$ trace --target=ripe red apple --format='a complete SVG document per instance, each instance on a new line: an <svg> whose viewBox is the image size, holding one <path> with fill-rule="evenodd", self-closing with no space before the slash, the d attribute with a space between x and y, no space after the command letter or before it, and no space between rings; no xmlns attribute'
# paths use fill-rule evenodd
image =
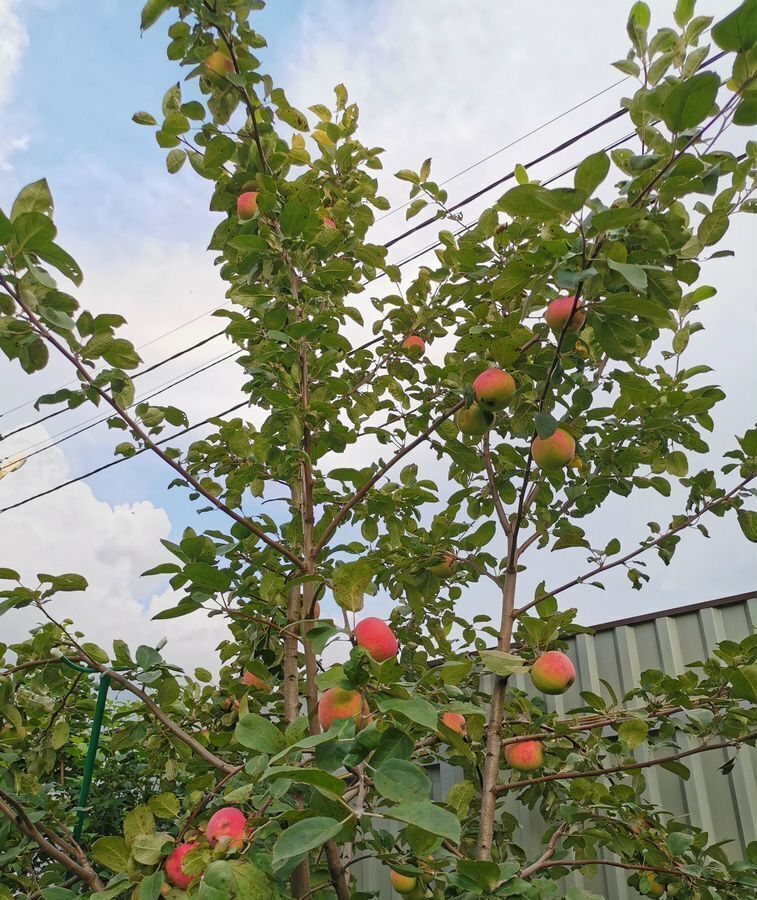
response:
<svg viewBox="0 0 757 900"><path fill-rule="evenodd" d="M429 567L429 572L439 578L446 578L454 572L457 566L457 561L456 556L451 552L444 553L441 561Z"/></svg>
<svg viewBox="0 0 757 900"><path fill-rule="evenodd" d="M167 879L175 886L185 891L197 876L189 876L184 873L183 866L183 858L192 850L200 846L196 843L184 843L176 847L167 858L165 862L165 870Z"/></svg>
<svg viewBox="0 0 757 900"><path fill-rule="evenodd" d="M244 671L243 678L243 683L246 687L250 687L267 693L270 692L270 687L264 680L247 670Z"/></svg>
<svg viewBox="0 0 757 900"><path fill-rule="evenodd" d="M532 682L537 689L546 694L554 695L561 694L568 690L575 681L576 677L576 672L573 664L567 655L558 651L548 651L539 657L534 663L530 672Z"/></svg>
<svg viewBox="0 0 757 900"><path fill-rule="evenodd" d="M241 194L237 200L237 213L240 222L245 222L251 220L258 208L257 200L258 193L254 191L248 191Z"/></svg>
<svg viewBox="0 0 757 900"><path fill-rule="evenodd" d="M561 332L571 313L575 300L574 296L558 297L550 302L544 314L544 319L551 330L556 333ZM568 328L568 332L576 332L583 326L586 317L579 301Z"/></svg>
<svg viewBox="0 0 757 900"><path fill-rule="evenodd" d="M413 876L402 875L402 874L391 869L390 874L390 881L395 891L399 894L403 895L412 893L415 889L417 885L417 878Z"/></svg>
<svg viewBox="0 0 757 900"><path fill-rule="evenodd" d="M575 454L575 439L566 431L558 427L549 438L543 439L537 436L532 443L532 456L537 465L542 469L551 470L559 469L571 462Z"/></svg>
<svg viewBox="0 0 757 900"><path fill-rule="evenodd" d="M515 383L511 375L500 368L490 368L478 375L472 385L477 403L485 410L491 411L503 409L511 400L515 392Z"/></svg>
<svg viewBox="0 0 757 900"><path fill-rule="evenodd" d="M453 731L461 735L465 735L466 731L466 720L462 714L451 712L444 712L441 716L441 722Z"/></svg>
<svg viewBox="0 0 757 900"><path fill-rule="evenodd" d="M247 823L245 815L238 809L234 807L225 807L214 813L209 820L206 827L206 835L211 846L219 846L223 849L232 850L240 850L244 843L244 836Z"/></svg>
<svg viewBox="0 0 757 900"><path fill-rule="evenodd" d="M357 691L335 687L325 691L321 697L318 708L318 717L321 728L325 731L329 729L335 721L352 718L359 727L366 717L362 695Z"/></svg>
<svg viewBox="0 0 757 900"><path fill-rule="evenodd" d="M483 410L478 404L474 403L468 408L463 408L458 411L455 417L455 421L458 428L462 434L479 437L484 435L490 428L494 418L491 412Z"/></svg>
<svg viewBox="0 0 757 900"><path fill-rule="evenodd" d="M420 357L425 351L425 342L419 335L411 334L403 340L402 347L409 353L407 354L413 357Z"/></svg>
<svg viewBox="0 0 757 900"><path fill-rule="evenodd" d="M336 230L337 226L335 222L330 218L325 218L323 221L323 226L329 229Z"/></svg>
<svg viewBox="0 0 757 900"><path fill-rule="evenodd" d="M505 758L508 765L514 770L524 772L531 772L540 769L544 763L544 745L538 740L508 744L505 748Z"/></svg>
<svg viewBox="0 0 757 900"><path fill-rule="evenodd" d="M398 641L391 629L380 619L373 617L368 617L357 624L354 629L354 635L357 645L367 650L373 659L380 662L396 657L398 652Z"/></svg>
<svg viewBox="0 0 757 900"><path fill-rule="evenodd" d="M221 50L216 50L205 60L204 65L207 73L220 76L233 73L235 71L233 61L225 54Z"/></svg>

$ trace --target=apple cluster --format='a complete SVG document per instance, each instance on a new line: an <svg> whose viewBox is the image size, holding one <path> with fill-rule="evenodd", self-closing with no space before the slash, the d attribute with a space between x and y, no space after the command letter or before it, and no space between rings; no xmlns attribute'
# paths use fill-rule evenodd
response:
<svg viewBox="0 0 757 900"><path fill-rule="evenodd" d="M215 812L209 819L205 827L205 837L208 845L220 856L239 851L243 848L246 840L247 819L241 811L234 807L225 807ZM184 862L186 855L204 845L199 842L187 842L177 846L167 858L165 864L166 877L171 884L182 890L186 890L203 873L190 875L184 871Z"/></svg>

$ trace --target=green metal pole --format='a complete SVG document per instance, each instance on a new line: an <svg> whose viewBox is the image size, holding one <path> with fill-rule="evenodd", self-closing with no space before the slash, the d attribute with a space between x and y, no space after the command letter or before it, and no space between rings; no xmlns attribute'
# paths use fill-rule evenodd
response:
<svg viewBox="0 0 757 900"><path fill-rule="evenodd" d="M88 801L90 787L94 768L110 682L110 677L106 674L101 677L95 711L82 780L79 798L79 811L77 817L77 821L74 832L74 839L79 843L86 817L85 807Z"/></svg>

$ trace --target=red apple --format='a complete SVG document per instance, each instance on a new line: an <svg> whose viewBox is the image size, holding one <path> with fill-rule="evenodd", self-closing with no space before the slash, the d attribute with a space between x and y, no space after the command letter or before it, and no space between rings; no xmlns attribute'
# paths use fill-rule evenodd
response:
<svg viewBox="0 0 757 900"><path fill-rule="evenodd" d="M391 869L390 875L390 879L392 886L397 893L403 895L412 893L415 889L417 885L417 877L404 875Z"/></svg>
<svg viewBox="0 0 757 900"><path fill-rule="evenodd" d="M453 731L461 735L465 735L466 731L466 720L462 714L451 712L444 712L441 716L441 722Z"/></svg>
<svg viewBox="0 0 757 900"><path fill-rule="evenodd" d="M335 230L337 227L336 223L330 218L325 218L323 221L323 226L329 229Z"/></svg>
<svg viewBox="0 0 757 900"><path fill-rule="evenodd" d="M546 694L555 695L561 694L568 690L575 681L576 677L576 672L573 664L567 655L558 651L548 651L539 657L534 663L530 672L532 682L537 689Z"/></svg>
<svg viewBox="0 0 757 900"><path fill-rule="evenodd" d="M355 627L354 634L357 645L367 650L373 659L380 662L396 657L398 652L398 641L391 629L380 619L372 617L361 620Z"/></svg>
<svg viewBox="0 0 757 900"><path fill-rule="evenodd" d="M234 807L225 807L214 813L209 820L206 827L206 835L211 846L217 846L229 850L240 850L244 843L244 838L247 821L245 815L238 809Z"/></svg>
<svg viewBox="0 0 757 900"><path fill-rule="evenodd" d="M485 410L491 411L503 409L512 398L515 392L515 382L510 374L499 368L490 368L478 375L472 385L477 403Z"/></svg>
<svg viewBox="0 0 757 900"><path fill-rule="evenodd" d="M524 772L532 772L541 768L544 763L544 745L539 741L533 740L509 744L505 746L505 758L508 765L514 770Z"/></svg>
<svg viewBox="0 0 757 900"><path fill-rule="evenodd" d="M184 843L176 847L167 858L165 862L165 870L167 879L175 886L182 890L186 890L197 876L189 876L184 873L183 866L184 857L191 851L199 847L197 843Z"/></svg>
<svg viewBox="0 0 757 900"><path fill-rule="evenodd" d="M245 670L242 678L244 686L253 688L267 693L270 692L269 686L264 680L247 670Z"/></svg>
<svg viewBox="0 0 757 900"><path fill-rule="evenodd" d="M567 431L557 428L549 438L543 439L537 436L532 443L532 456L537 465L542 469L555 470L563 467L573 460L575 453L575 440Z"/></svg>
<svg viewBox="0 0 757 900"><path fill-rule="evenodd" d="M455 422L460 432L465 435L481 437L489 430L493 421L493 417L492 413L482 409L478 404L474 403L468 408L463 408L458 411L455 417Z"/></svg>
<svg viewBox="0 0 757 900"><path fill-rule="evenodd" d="M407 354L413 357L420 357L425 351L425 342L419 335L411 334L403 340L402 347L409 353Z"/></svg>
<svg viewBox="0 0 757 900"><path fill-rule="evenodd" d="M210 54L204 62L206 72L213 75L221 76L235 72L233 61L225 54L222 51L218 50Z"/></svg>
<svg viewBox="0 0 757 900"><path fill-rule="evenodd" d="M241 194L237 200L237 213L240 222L245 222L251 220L258 208L257 198L259 193L253 191L248 191Z"/></svg>
<svg viewBox="0 0 757 900"><path fill-rule="evenodd" d="M445 552L442 557L441 561L429 567L429 572L439 578L446 578L454 572L457 566L457 560L455 555L449 552Z"/></svg>
<svg viewBox="0 0 757 900"><path fill-rule="evenodd" d="M575 300L574 296L558 297L550 302L544 314L545 321L551 330L556 333L560 333L571 314ZM586 317L579 300L576 310L571 319L568 332L576 332L583 326Z"/></svg>
<svg viewBox="0 0 757 900"><path fill-rule="evenodd" d="M321 697L318 708L318 717L321 728L325 731L329 729L335 721L352 718L359 727L364 721L366 715L361 694L357 691L335 687L325 691Z"/></svg>

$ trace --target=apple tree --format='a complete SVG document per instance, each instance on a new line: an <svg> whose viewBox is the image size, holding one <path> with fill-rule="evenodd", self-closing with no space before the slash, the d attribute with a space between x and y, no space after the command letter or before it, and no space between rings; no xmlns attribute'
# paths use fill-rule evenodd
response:
<svg viewBox="0 0 757 900"><path fill-rule="evenodd" d="M188 165L212 186L211 210L219 219L209 243L230 302L222 311L250 411L216 411L184 450L173 440L192 427L180 408L137 400L133 377L141 362L118 313L92 315L74 297L83 273L56 240L52 199L45 180L24 187L0 219L0 347L11 362L34 374L55 354L66 360L79 383L38 401L72 409L88 402L108 411L120 458L152 452L197 511L178 542L156 549L154 575L170 579L177 603L158 618L222 616L230 633L216 650L219 673L179 670L160 647L96 646L85 637L86 578L69 572L23 578L3 559L0 615L31 607L40 623L25 641L0 648L0 898L316 898L361 896L355 875L367 857L388 867L395 891L411 896L555 898L566 875L618 866L641 895L716 900L757 897L757 847L733 861L718 836L649 802L643 774L654 765L687 777L686 758L725 747L733 767L757 736L757 636L729 642L676 676L647 670L627 696L588 694L566 719L548 711L541 695L565 692L576 676L566 640L579 631L569 592L620 568L640 590L649 555L674 565L677 546L715 517L736 516L747 540L757 541L757 514L749 505L757 472L757 430L747 421L718 471L695 468L724 395L689 347L701 304L719 302L699 274L736 216L753 213L757 144L746 141L738 154L721 148L723 132L757 124L757 2L748 0L716 24L689 0L677 0L672 25L650 35L648 6L635 2L628 21L629 52L616 66L635 80L624 103L636 134L610 151L592 152L555 188L537 182L526 171L474 221L462 226L427 162L397 174L410 188L409 220L422 214L439 235L436 252L409 276L369 237L378 212L390 207L378 189L382 150L360 143L358 107L340 84L329 101L300 111L259 67L264 38L253 28L263 0L147 0L141 26L168 25L168 55L184 78L165 93L160 112L133 116L153 132L171 174ZM646 490L669 496L684 498L637 546L592 537L587 523L610 501ZM546 825L540 854L525 852L512 802L540 810ZM565 584L550 580L550 552L584 548L586 564ZM439 761L457 767L461 779L445 797L434 796L426 767ZM101 725L100 755L86 799L80 792L93 718ZM470 591L478 583L499 597L501 615L477 615ZM56 615L57 594L81 592L82 623ZM377 591L394 603L388 622L367 614ZM518 580L529 565L544 575L536 593L526 595ZM535 690L527 695L507 683L515 672L529 671ZM98 688L107 678L111 699L98 703ZM570 900L597 896L569 886Z"/></svg>

